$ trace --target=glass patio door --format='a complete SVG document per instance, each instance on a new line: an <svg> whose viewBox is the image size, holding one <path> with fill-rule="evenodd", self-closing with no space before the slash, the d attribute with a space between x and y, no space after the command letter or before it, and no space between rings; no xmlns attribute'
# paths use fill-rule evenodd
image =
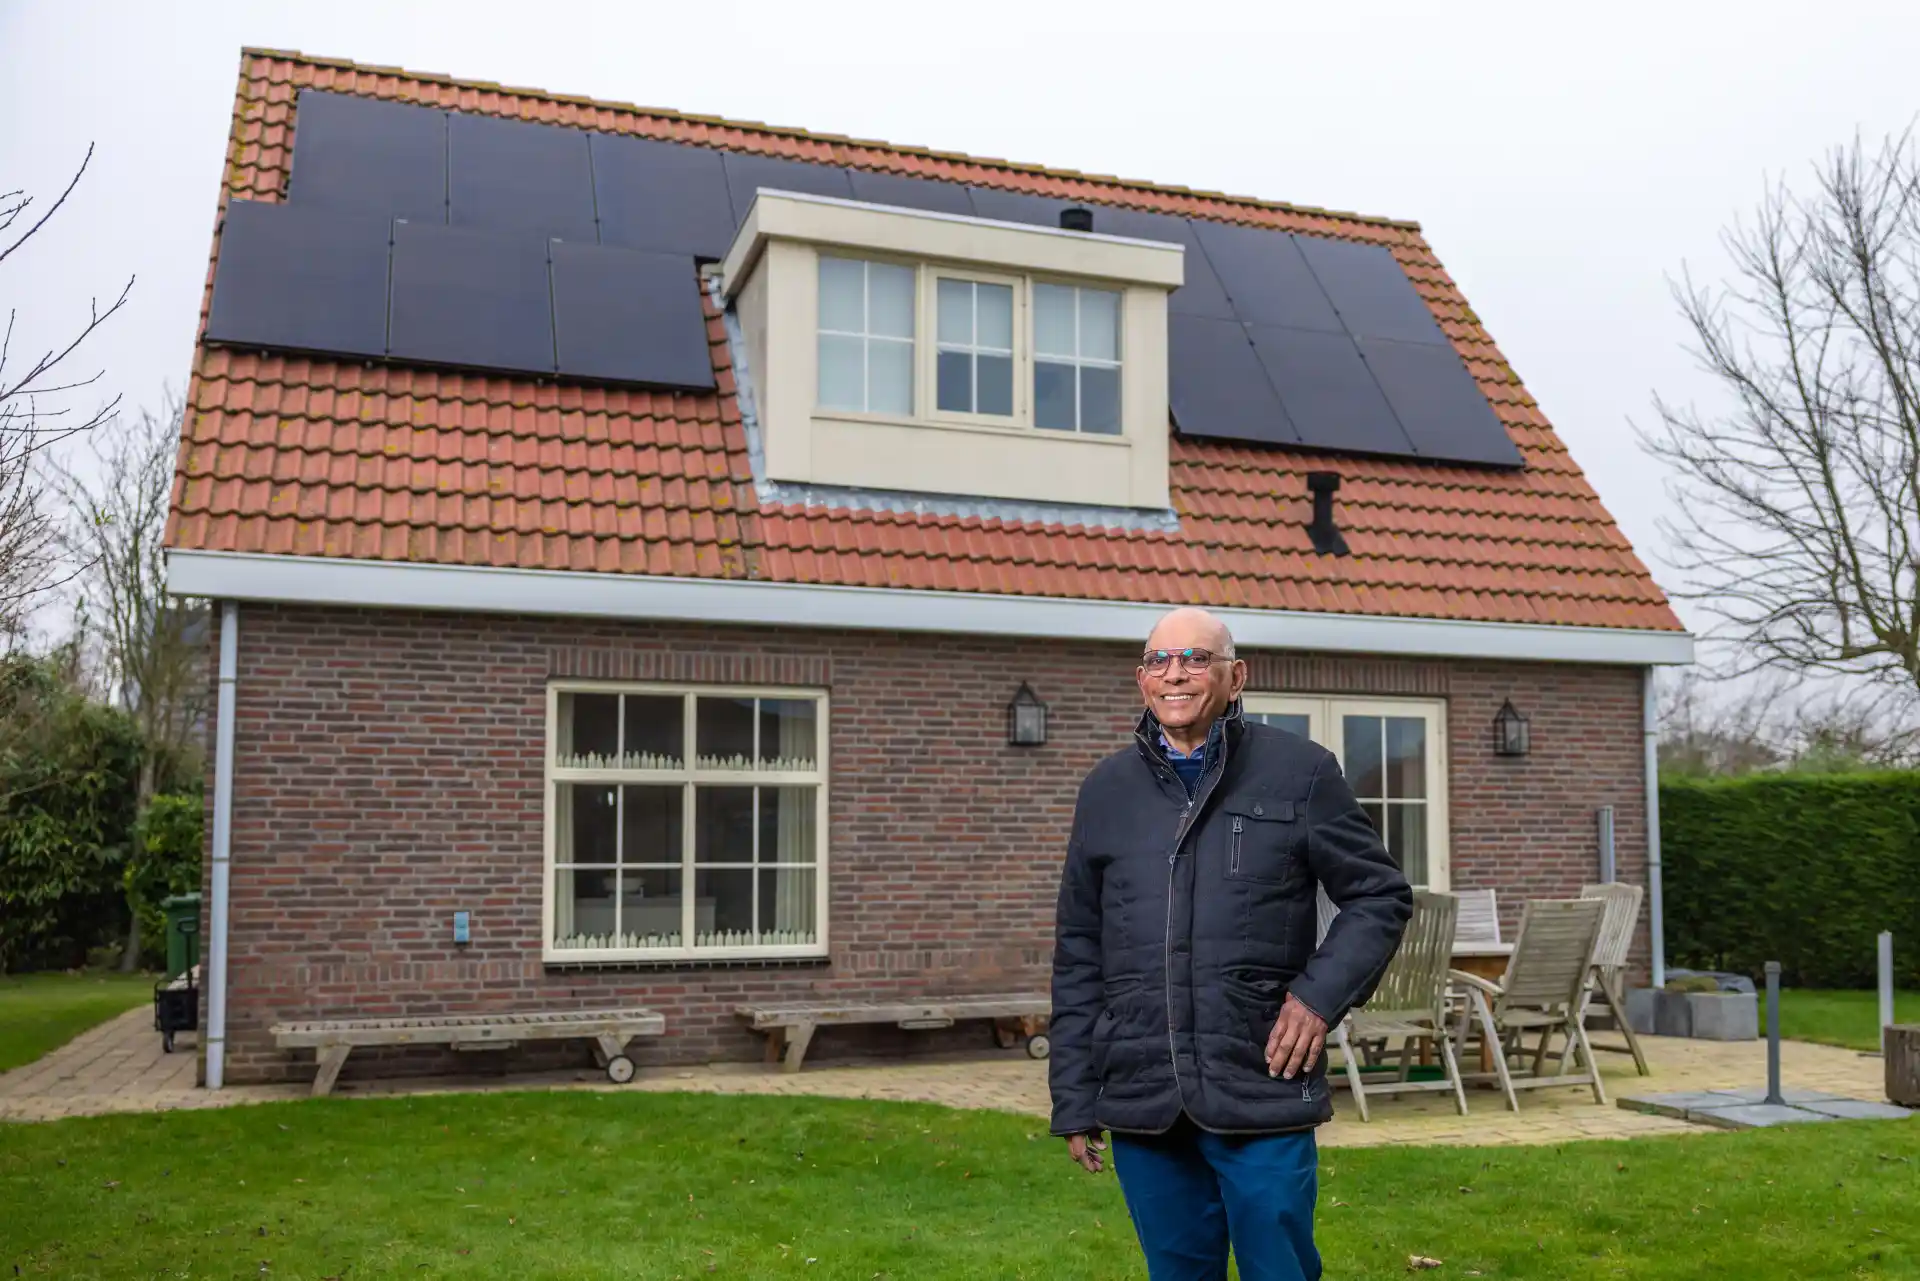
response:
<svg viewBox="0 0 1920 1281"><path fill-rule="evenodd" d="M1444 891L1449 885L1446 806L1445 707L1439 701L1309 697L1249 694L1245 698L1246 719L1294 732L1331 749L1338 759L1348 783L1391 854L1415 887Z"/></svg>

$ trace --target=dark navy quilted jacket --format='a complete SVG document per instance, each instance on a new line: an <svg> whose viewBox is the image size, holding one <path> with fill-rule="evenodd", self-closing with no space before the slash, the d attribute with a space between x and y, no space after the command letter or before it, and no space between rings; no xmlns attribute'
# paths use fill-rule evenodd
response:
<svg viewBox="0 0 1920 1281"><path fill-rule="evenodd" d="M1290 1082L1268 1076L1263 1047L1289 990L1331 1026L1370 995L1398 945L1413 905L1409 884L1391 860L1328 750L1288 732L1242 720L1237 706L1214 727L1206 769L1191 800L1167 760L1155 718L1143 716L1134 746L1097 765L1081 788L1059 893L1052 999L1050 1077L1055 1135L1103 1129L1156 1133L1174 1124L1183 1109L1199 1126L1217 1132L1271 1132L1309 1127L1332 1118L1323 1062ZM1342 911L1316 951L1315 882Z"/></svg>

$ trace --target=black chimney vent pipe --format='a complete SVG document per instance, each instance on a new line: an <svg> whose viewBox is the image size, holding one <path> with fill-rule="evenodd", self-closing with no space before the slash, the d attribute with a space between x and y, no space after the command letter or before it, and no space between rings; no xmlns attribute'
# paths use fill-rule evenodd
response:
<svg viewBox="0 0 1920 1281"><path fill-rule="evenodd" d="M1062 229L1079 232L1091 232L1093 228L1093 211L1083 207L1072 207L1060 211L1059 224Z"/></svg>
<svg viewBox="0 0 1920 1281"><path fill-rule="evenodd" d="M1315 552L1340 556L1350 555L1349 547L1334 521L1333 510L1333 498L1340 485L1340 477L1336 472L1308 472L1307 483L1314 500L1313 516L1308 531Z"/></svg>

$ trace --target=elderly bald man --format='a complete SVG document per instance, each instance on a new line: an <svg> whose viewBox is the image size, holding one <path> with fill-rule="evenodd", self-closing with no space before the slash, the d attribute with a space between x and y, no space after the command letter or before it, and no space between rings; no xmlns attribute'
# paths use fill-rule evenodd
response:
<svg viewBox="0 0 1920 1281"><path fill-rule="evenodd" d="M1081 787L1058 896L1051 1032L1052 1129L1082 1168L1098 1173L1109 1130L1116 1169L1153 1281L1226 1281L1229 1246L1243 1281L1309 1281L1322 1275L1312 1230L1317 1186L1316 1126L1332 1118L1324 1061L1327 1029L1369 996L1396 949L1411 912L1412 892L1349 788L1332 753L1296 735L1242 719L1240 701L1248 673L1223 622L1200 609L1167 614L1154 629L1134 675L1145 704L1133 745L1096 766ZM1324 942L1316 948L1315 884L1342 910Z"/></svg>

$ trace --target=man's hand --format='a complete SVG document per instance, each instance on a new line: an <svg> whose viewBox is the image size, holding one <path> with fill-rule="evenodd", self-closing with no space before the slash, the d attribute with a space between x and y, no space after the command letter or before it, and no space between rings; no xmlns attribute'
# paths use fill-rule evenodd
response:
<svg viewBox="0 0 1920 1281"><path fill-rule="evenodd" d="M1099 1173L1103 1169L1101 1155L1107 1145L1099 1136L1098 1132L1069 1135L1067 1140L1070 1155L1072 1159L1090 1173Z"/></svg>
<svg viewBox="0 0 1920 1281"><path fill-rule="evenodd" d="M1265 1054L1270 1076L1291 1079L1302 1070L1311 1071L1323 1052L1327 1030L1325 1021L1289 993L1269 1037Z"/></svg>

